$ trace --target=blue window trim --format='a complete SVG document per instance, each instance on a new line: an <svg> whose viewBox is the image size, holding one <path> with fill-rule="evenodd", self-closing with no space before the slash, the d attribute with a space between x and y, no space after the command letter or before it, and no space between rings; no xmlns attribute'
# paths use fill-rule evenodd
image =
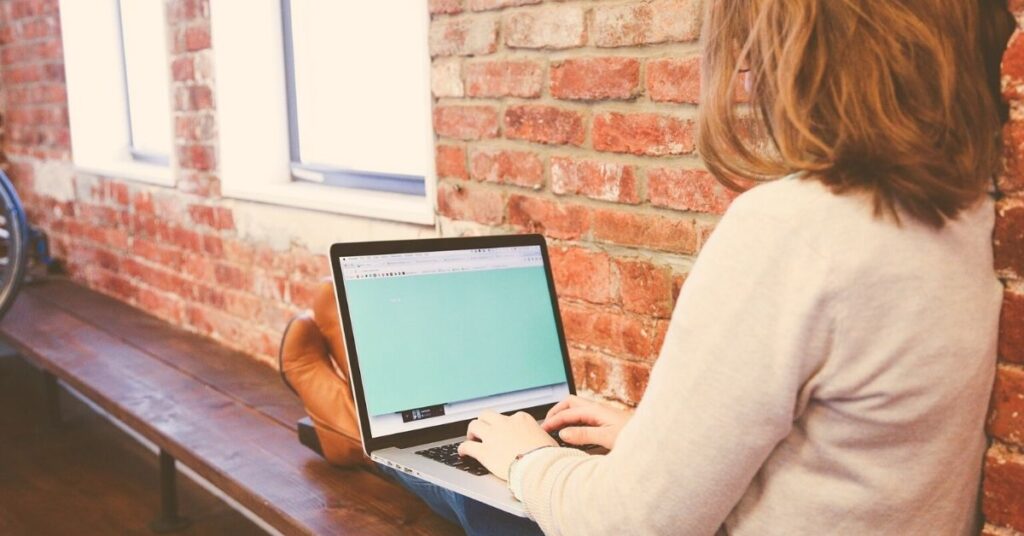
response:
<svg viewBox="0 0 1024 536"><path fill-rule="evenodd" d="M343 169L338 167L305 162L302 158L298 122L291 0L281 0L282 27L287 115L288 119L289 150L293 180L320 183L328 186L395 193L426 197L425 176L407 175L369 171Z"/></svg>

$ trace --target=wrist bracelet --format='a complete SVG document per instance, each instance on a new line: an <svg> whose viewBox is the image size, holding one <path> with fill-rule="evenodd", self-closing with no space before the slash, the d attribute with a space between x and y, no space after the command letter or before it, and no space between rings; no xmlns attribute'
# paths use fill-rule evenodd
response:
<svg viewBox="0 0 1024 536"><path fill-rule="evenodd" d="M544 445L542 446L536 447L520 454L516 455L510 464L508 470L506 481L509 486L511 486L511 478L512 470L516 463L526 456L541 449L553 447L556 445Z"/></svg>

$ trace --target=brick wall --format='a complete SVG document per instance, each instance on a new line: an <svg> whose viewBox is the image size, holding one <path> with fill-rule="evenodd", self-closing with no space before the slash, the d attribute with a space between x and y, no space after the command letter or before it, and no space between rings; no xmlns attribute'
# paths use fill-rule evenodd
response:
<svg viewBox="0 0 1024 536"><path fill-rule="evenodd" d="M73 278L179 325L216 338L269 362L286 318L308 303L313 281L326 272L324 259L301 248L281 248L242 239L236 231L231 204L220 197L216 168L216 136L208 3L203 0L171 0L167 2L174 131L174 150L177 156L176 187L162 188L119 178L77 172L72 168L58 5L57 0L5 0L0 5L0 68L5 109L5 133L2 149L9 162L8 171L27 207L31 222L47 230L55 255L65 261Z"/></svg>
<svg viewBox="0 0 1024 536"><path fill-rule="evenodd" d="M733 196L713 181L692 153L699 84L698 46L699 0L629 0L543 2L539 0L430 0L431 85L435 100L438 227L432 229L262 206L221 197L217 175L216 86L212 78L208 0L166 0L170 24L173 115L177 164L175 188L150 186L121 178L75 172L71 164L57 0L0 0L0 77L4 124L2 154L35 223L45 228L73 278L184 327L208 335L270 363L281 328L292 313L308 305L313 282L328 273L323 247L303 238L317 229L349 226L352 239L538 231L548 236L578 384L595 395L631 404L640 399L676 297L696 254ZM1015 118L1007 127L1007 172L1002 179L996 245L998 270L1007 285L1000 346L1001 358L989 429L994 441L986 463L983 505L990 535L1024 533L1024 227L1024 135L1024 129ZM1006 97L1017 105L1024 99L1024 38L1015 38L1005 62Z"/></svg>
<svg viewBox="0 0 1024 536"><path fill-rule="evenodd" d="M1005 129L1005 172L998 182L998 188L1003 197L998 204L994 237L996 270L1006 286L1000 326L999 360L988 427L993 442L985 461L982 504L987 523L984 533L991 536L1024 534L1024 114L1024 33L1019 28L1010 42L1003 60L1003 94L1011 109L1011 118ZM1014 0L1010 2L1019 24L1024 23L1024 1Z"/></svg>
<svg viewBox="0 0 1024 536"><path fill-rule="evenodd" d="M694 154L694 123L699 82L698 56L699 0L662 0L650 2L541 2L537 0L430 1L433 14L429 46L433 59L434 127L437 135L438 207L443 229L493 230L544 233L549 239L565 327L579 384L598 395L632 404L640 398L666 329L674 299L701 244L733 196L711 179Z"/></svg>

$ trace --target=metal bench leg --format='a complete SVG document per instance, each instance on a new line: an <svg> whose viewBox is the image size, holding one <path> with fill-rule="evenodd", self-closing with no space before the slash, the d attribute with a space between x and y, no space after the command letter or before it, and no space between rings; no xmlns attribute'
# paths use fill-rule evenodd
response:
<svg viewBox="0 0 1024 536"><path fill-rule="evenodd" d="M161 510L158 518L152 521L149 526L152 531L159 534L179 531L191 525L191 521L179 515L178 510L176 483L176 460L161 448L159 453Z"/></svg>
<svg viewBox="0 0 1024 536"><path fill-rule="evenodd" d="M43 378L46 418L48 424L52 427L59 427L61 423L60 396L60 390L57 378L51 373L45 370L42 372Z"/></svg>

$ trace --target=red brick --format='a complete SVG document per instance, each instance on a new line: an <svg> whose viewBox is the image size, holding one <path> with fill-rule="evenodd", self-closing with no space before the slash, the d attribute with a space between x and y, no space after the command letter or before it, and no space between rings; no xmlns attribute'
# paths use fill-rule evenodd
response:
<svg viewBox="0 0 1024 536"><path fill-rule="evenodd" d="M330 276L330 267L327 257L321 254L312 253L307 250L295 250L289 254L288 272L294 277L318 280Z"/></svg>
<svg viewBox="0 0 1024 536"><path fill-rule="evenodd" d="M462 0L429 0L429 12L432 14L454 14L462 12Z"/></svg>
<svg viewBox="0 0 1024 536"><path fill-rule="evenodd" d="M473 149L470 156L470 175L474 180L509 184L526 187L539 188L544 184L544 169L542 161L536 153L524 151L485 149Z"/></svg>
<svg viewBox="0 0 1024 536"><path fill-rule="evenodd" d="M214 119L212 115L204 114L178 114L175 118L175 136L180 140L192 142L213 142L216 136Z"/></svg>
<svg viewBox="0 0 1024 536"><path fill-rule="evenodd" d="M593 43L599 47L617 47L656 43L690 41L696 40L699 35L701 0L654 0L621 5L598 6L593 9Z"/></svg>
<svg viewBox="0 0 1024 536"><path fill-rule="evenodd" d="M988 422L988 431L991 436L1008 443L1024 446L1024 372L1021 368L1010 366L999 366L997 371L992 393L991 404Z"/></svg>
<svg viewBox="0 0 1024 536"><path fill-rule="evenodd" d="M111 181L106 181L105 185L108 191L108 197L112 202L121 207L126 207L130 201L130 194L128 186L123 183Z"/></svg>
<svg viewBox="0 0 1024 536"><path fill-rule="evenodd" d="M679 273L673 275L672 286L672 300L673 308L677 301L681 291L686 279L686 274L677 274ZM701 244L706 243L702 239Z"/></svg>
<svg viewBox="0 0 1024 536"><path fill-rule="evenodd" d="M136 302L140 308L151 314L174 323L180 322L183 315L184 307L182 299L179 297L167 292L162 292L141 286L136 290Z"/></svg>
<svg viewBox="0 0 1024 536"><path fill-rule="evenodd" d="M438 210L440 214L458 220L465 220L494 225L503 223L505 202L502 194L492 190L469 186L463 183L454 183L448 181L438 184Z"/></svg>
<svg viewBox="0 0 1024 536"><path fill-rule="evenodd" d="M182 255L181 251L166 246L157 242L139 237L135 237L132 243L131 254L168 268L177 270L182 263Z"/></svg>
<svg viewBox="0 0 1024 536"><path fill-rule="evenodd" d="M672 272L668 268L654 265L646 261L625 259L617 259L615 263L619 276L620 299L624 309L636 313L663 318L667 318L672 314L674 284Z"/></svg>
<svg viewBox="0 0 1024 536"><path fill-rule="evenodd" d="M261 300L249 294L243 292L231 291L223 292L224 300L223 310L228 313L242 318L255 319L259 317L263 308Z"/></svg>
<svg viewBox="0 0 1024 536"><path fill-rule="evenodd" d="M626 153L653 156L688 154L694 152L693 125L691 121L668 116L650 113L640 113L628 114L613 112L600 114L594 119L593 132L593 140L594 148L600 151Z"/></svg>
<svg viewBox="0 0 1024 536"><path fill-rule="evenodd" d="M449 178L468 179L466 163L466 152L463 147L448 145L437 145L435 149L436 153L435 160L437 176L441 178Z"/></svg>
<svg viewBox="0 0 1024 536"><path fill-rule="evenodd" d="M184 42L185 50L191 52L210 48L211 44L210 31L208 26L203 25L201 26L193 26L186 29L184 35Z"/></svg>
<svg viewBox="0 0 1024 536"><path fill-rule="evenodd" d="M560 297L581 299L592 303L603 304L612 303L614 296L610 258L606 253L574 247L556 247L549 250L553 277Z"/></svg>
<svg viewBox="0 0 1024 536"><path fill-rule="evenodd" d="M622 401L628 405L635 406L639 403L647 387L651 370L651 364L628 361L621 361L618 367L620 380L622 384Z"/></svg>
<svg viewBox="0 0 1024 536"><path fill-rule="evenodd" d="M598 353L585 350L574 346L569 346L569 352L577 389L584 389L599 393L608 392L611 372L608 358Z"/></svg>
<svg viewBox="0 0 1024 536"><path fill-rule="evenodd" d="M1024 294L1008 290L1004 293L1004 299L1001 312L999 332L999 355L1002 360L1024 365Z"/></svg>
<svg viewBox="0 0 1024 536"><path fill-rule="evenodd" d="M652 205L679 210L722 214L739 194L727 188L720 183L708 172L704 170L668 168L658 168L647 171L648 185L648 193Z"/></svg>
<svg viewBox="0 0 1024 536"><path fill-rule="evenodd" d="M119 254L105 249L95 249L93 252L93 258L92 260L95 265L112 272L117 272L120 266L120 258Z"/></svg>
<svg viewBox="0 0 1024 536"><path fill-rule="evenodd" d="M597 307L580 304L567 303L561 309L566 336L569 341L616 354L648 359L654 359L659 349L657 342L657 326L652 322L646 322L641 317L621 314Z"/></svg>
<svg viewBox="0 0 1024 536"><path fill-rule="evenodd" d="M169 3L168 20L173 24L179 24L192 21L207 19L209 18L209 0L176 0Z"/></svg>
<svg viewBox="0 0 1024 536"><path fill-rule="evenodd" d="M468 0L468 6L471 11L482 11L498 9L509 7L538 4L543 0Z"/></svg>
<svg viewBox="0 0 1024 536"><path fill-rule="evenodd" d="M191 299L196 302L216 308L223 311L227 300L225 291L217 287L210 286L203 284L195 284L192 289Z"/></svg>
<svg viewBox="0 0 1024 536"><path fill-rule="evenodd" d="M539 62L528 60L490 60L466 63L465 68L465 82L466 94L471 97L503 97L510 96L528 98L534 98L540 96L543 79L543 68Z"/></svg>
<svg viewBox="0 0 1024 536"><path fill-rule="evenodd" d="M264 262L256 263L255 247L252 243L237 240L225 239L223 243L225 254L225 258L228 258L239 264L248 265L258 264L260 268L269 270L279 268L272 262L280 258L276 255L269 257L270 262Z"/></svg>
<svg viewBox="0 0 1024 536"><path fill-rule="evenodd" d="M435 132L440 136L465 140L475 140L487 138L495 138L498 134L498 112L493 106L436 106L433 115L433 124Z"/></svg>
<svg viewBox="0 0 1024 536"><path fill-rule="evenodd" d="M188 205L188 214L195 222L220 231L234 229L234 218L229 209L223 207L204 205ZM210 247L204 247L205 250L209 251ZM219 251L220 245L215 246Z"/></svg>
<svg viewBox="0 0 1024 536"><path fill-rule="evenodd" d="M1001 192L1006 193L1012 193L1024 190L1024 122L1012 120L1005 125L1003 130L1004 152L1004 168L999 178L998 185Z"/></svg>
<svg viewBox="0 0 1024 536"><path fill-rule="evenodd" d="M1024 488L1024 456L1012 453L1004 447L998 445L990 448L985 460L982 493L982 509L987 522L1024 532L1024 493L1019 492Z"/></svg>
<svg viewBox="0 0 1024 536"><path fill-rule="evenodd" d="M318 282L306 280L288 281L288 289L289 301L294 304L304 307L312 307L316 295L320 286Z"/></svg>
<svg viewBox="0 0 1024 536"><path fill-rule="evenodd" d="M182 167L177 179L177 188L180 192L192 194L204 197L220 197L220 183L216 176L202 171L197 172L189 170L188 168Z"/></svg>
<svg viewBox="0 0 1024 536"><path fill-rule="evenodd" d="M567 60L553 64L550 73L550 90L553 97L561 99L579 100L632 99L639 93L640 63L636 58L603 57L605 58L581 58Z"/></svg>
<svg viewBox="0 0 1024 536"><path fill-rule="evenodd" d="M1017 278L1024 278L1024 200L1008 198L1000 201L997 207L997 215L995 224L993 245L995 258L994 263L997 270L1012 274Z"/></svg>
<svg viewBox="0 0 1024 536"><path fill-rule="evenodd" d="M563 239L578 239L590 228L591 212L584 207L555 202L540 198L518 195L510 195L508 202L508 222L522 231L544 234L549 237Z"/></svg>
<svg viewBox="0 0 1024 536"><path fill-rule="evenodd" d="M1001 68L1002 74L1002 89L1004 100L1010 101L1024 99L1024 39L1019 29L1012 37L1003 56Z"/></svg>
<svg viewBox="0 0 1024 536"><path fill-rule="evenodd" d="M646 85L648 97L653 101L658 102L686 103L695 104L699 102L700 90L700 60L698 56L689 58L668 58L648 60L646 68Z"/></svg>
<svg viewBox="0 0 1024 536"><path fill-rule="evenodd" d="M285 293L287 286L287 281L284 277L278 276L263 270L254 270L251 272L252 280L252 285L251 290L255 295L272 300L279 301L283 301L285 297Z"/></svg>
<svg viewBox="0 0 1024 536"><path fill-rule="evenodd" d="M579 5L550 5L506 13L502 22L502 32L506 46L514 48L533 48L561 49L583 46L586 40L585 10Z"/></svg>
<svg viewBox="0 0 1024 536"><path fill-rule="evenodd" d="M188 210L192 221L200 225L213 226L214 217L213 214L213 207L205 205L189 205Z"/></svg>
<svg viewBox="0 0 1024 536"><path fill-rule="evenodd" d="M173 59L171 67L172 75L172 79L175 81L185 81L192 80L195 74L194 69L194 59L190 56L180 56Z"/></svg>
<svg viewBox="0 0 1024 536"><path fill-rule="evenodd" d="M119 274L113 273L103 270L96 270L96 280L90 282L90 286L124 301L132 301L135 297L137 293L137 287L131 280Z"/></svg>
<svg viewBox="0 0 1024 536"><path fill-rule="evenodd" d="M212 147L205 145L191 144L177 146L178 156L178 164L181 168L208 171L214 169L216 165L215 151Z"/></svg>
<svg viewBox="0 0 1024 536"><path fill-rule="evenodd" d="M3 72L2 78L5 83L13 85L18 84L25 84L35 82L41 80L43 76L43 71L39 65L25 65L27 66L13 67L8 69Z"/></svg>
<svg viewBox="0 0 1024 536"><path fill-rule="evenodd" d="M496 18L491 16L475 16L453 19L431 20L429 34L429 49L431 57L440 56L463 56L492 54L497 49L498 37L498 22Z"/></svg>
<svg viewBox="0 0 1024 536"><path fill-rule="evenodd" d="M251 284L248 269L239 265L223 262L219 262L214 265L214 277L217 284L227 289L241 290L250 288Z"/></svg>
<svg viewBox="0 0 1024 536"><path fill-rule="evenodd" d="M534 105L514 105L508 107L504 115L505 136L510 139L519 139L548 144L569 144L581 147L585 138L584 119L581 113L552 106Z"/></svg>
<svg viewBox="0 0 1024 536"><path fill-rule="evenodd" d="M551 171L552 191L557 194L575 194L602 200L634 204L640 202L634 166L591 160L579 160L566 157L551 157Z"/></svg>
<svg viewBox="0 0 1024 536"><path fill-rule="evenodd" d="M204 255L184 254L181 267L182 273L187 277L196 281L214 283L216 280L216 263L214 259L211 259Z"/></svg>
<svg viewBox="0 0 1024 536"><path fill-rule="evenodd" d="M594 213L593 234L595 240L648 249L653 249L685 254L695 254L698 248L698 237L694 221L690 219L664 216L655 214L645 214L607 210L599 210Z"/></svg>
<svg viewBox="0 0 1024 536"><path fill-rule="evenodd" d="M464 84L462 78L462 60L459 58L440 58L434 60L431 65L431 88L432 94L436 97L463 97L465 94Z"/></svg>
<svg viewBox="0 0 1024 536"><path fill-rule="evenodd" d="M214 106L213 95L212 89L208 86L204 85L192 85L179 87L175 91L175 105L174 109L177 111L189 111L212 110Z"/></svg>

